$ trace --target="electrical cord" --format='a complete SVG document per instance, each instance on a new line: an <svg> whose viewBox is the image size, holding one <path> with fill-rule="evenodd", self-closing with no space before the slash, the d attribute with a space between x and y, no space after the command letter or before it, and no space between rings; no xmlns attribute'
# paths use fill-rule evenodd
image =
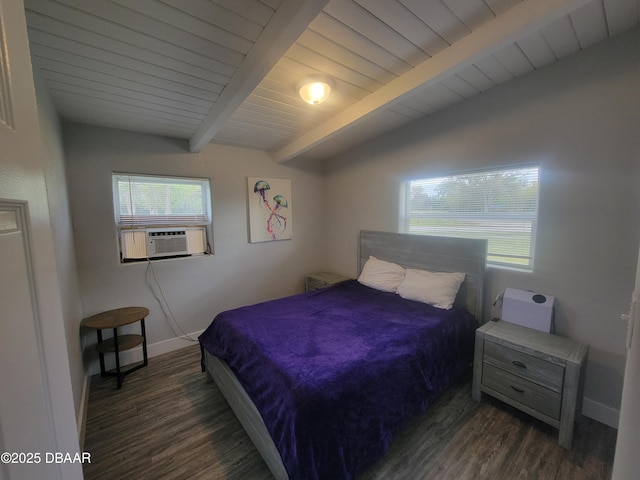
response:
<svg viewBox="0 0 640 480"><path fill-rule="evenodd" d="M165 315L173 321L173 324L168 322L175 334L192 342L198 342L198 339L192 337L183 330L174 315L166 299L161 286L155 274L151 261L147 256L147 261L148 263L146 273L146 279L156 299L165 313ZM149 277L149 271L160 293L160 297L159 297L151 284ZM176 327L180 331L176 332Z"/></svg>

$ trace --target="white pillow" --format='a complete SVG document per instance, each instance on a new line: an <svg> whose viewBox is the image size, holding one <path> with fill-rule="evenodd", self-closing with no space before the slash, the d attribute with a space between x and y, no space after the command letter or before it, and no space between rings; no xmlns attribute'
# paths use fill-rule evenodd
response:
<svg viewBox="0 0 640 480"><path fill-rule="evenodd" d="M405 275L403 282L398 286L397 293L403 298L418 301L432 305L436 307L449 310L452 307L461 284L465 280L466 273L459 273L431 272L423 270L407 269Z"/></svg>
<svg viewBox="0 0 640 480"><path fill-rule="evenodd" d="M405 269L400 265L382 260L377 259L376 257L370 256L363 268L358 280L362 284L369 287L388 292L396 292L398 287L403 281L405 274Z"/></svg>

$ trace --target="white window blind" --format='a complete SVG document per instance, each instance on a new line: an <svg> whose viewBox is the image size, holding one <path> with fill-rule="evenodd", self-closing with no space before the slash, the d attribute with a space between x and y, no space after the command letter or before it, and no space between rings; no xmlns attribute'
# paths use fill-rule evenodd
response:
<svg viewBox="0 0 640 480"><path fill-rule="evenodd" d="M209 179L204 179L121 174L115 172L112 176L115 219L117 225L122 228L130 227L157 226L174 226L205 225L211 222L210 206Z"/></svg>
<svg viewBox="0 0 640 480"><path fill-rule="evenodd" d="M533 269L534 246L537 223L538 200L539 166L523 167L476 172L450 176L407 181L406 193L405 229L408 233L488 239L487 264L516 267L526 269Z"/></svg>

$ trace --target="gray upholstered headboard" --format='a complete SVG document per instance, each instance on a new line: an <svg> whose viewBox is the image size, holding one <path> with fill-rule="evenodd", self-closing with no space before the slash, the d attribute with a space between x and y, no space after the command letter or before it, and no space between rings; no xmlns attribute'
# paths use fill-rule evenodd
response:
<svg viewBox="0 0 640 480"><path fill-rule="evenodd" d="M358 275L370 255L380 259L395 263L407 268L444 272L466 272L466 277L456 299L456 304L463 305L482 323L483 313L483 286L485 271L487 244L487 240L468 239L369 231L360 231Z"/></svg>

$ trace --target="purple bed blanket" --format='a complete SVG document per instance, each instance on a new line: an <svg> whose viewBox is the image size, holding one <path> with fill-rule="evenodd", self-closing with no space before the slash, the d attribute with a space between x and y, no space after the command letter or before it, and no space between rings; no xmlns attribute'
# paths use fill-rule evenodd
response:
<svg viewBox="0 0 640 480"><path fill-rule="evenodd" d="M468 367L472 360L476 319L464 309L441 310L422 303L406 300L395 294L377 291L352 280L329 288L240 308L220 313L199 339L203 348L227 363L256 405L278 449L291 480L314 479L353 479L384 456L395 434L415 416L425 411L429 404Z"/></svg>

